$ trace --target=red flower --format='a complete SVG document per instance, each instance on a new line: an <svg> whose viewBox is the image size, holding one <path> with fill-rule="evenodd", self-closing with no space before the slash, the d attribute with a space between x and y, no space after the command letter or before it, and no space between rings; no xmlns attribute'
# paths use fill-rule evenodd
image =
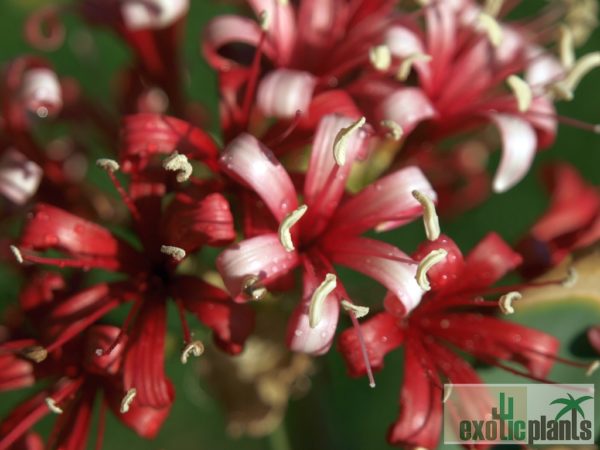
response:
<svg viewBox="0 0 600 450"><path fill-rule="evenodd" d="M543 176L551 196L550 205L546 211L533 226L525 238L519 243L518 248L525 260L521 271L529 277L537 276L552 267L558 264L572 251L588 246L600 239L600 193L597 187L586 182L573 167L566 164L553 164L545 168Z"/></svg>
<svg viewBox="0 0 600 450"><path fill-rule="evenodd" d="M388 439L392 444L432 449L437 447L442 424L442 408L443 384L468 384L481 382L475 371L456 350L471 355L477 360L535 380L544 381L554 361L558 360L578 366L585 366L556 357L559 343L553 336L497 318L491 314L497 309L498 303L484 300L482 296L507 291L511 288L494 290L488 287L520 263L521 258L495 234L489 234L465 258L452 240L443 235L436 240L425 242L413 257L423 262L433 251L445 250L445 257L427 272L431 289L407 319L399 319L386 312L379 313L361 325L362 336L353 328L340 335L339 347L346 361L350 375L363 376L368 370L367 362L376 369L383 368L383 358L387 353L404 344L405 358L404 370L405 376L400 398L400 416L389 430ZM512 312L511 293L501 296L500 307L507 313ZM486 399L468 399L476 407L482 406Z"/></svg>
<svg viewBox="0 0 600 450"><path fill-rule="evenodd" d="M216 343L231 354L239 353L253 326L253 315L250 307L232 302L228 295L198 278L179 274L176 269L189 252L193 252L205 245L221 245L234 239L233 221L227 200L215 190L216 184L192 179L183 188L180 182L191 175L192 167L184 153L172 153L175 147L211 164L213 147L204 145L211 141L206 134L176 119L142 115L129 118L125 125L125 142L121 159L124 168L131 174L129 188L125 189L114 175L120 164L111 160L99 160L99 165L107 171L131 213L139 248L135 248L104 228L53 206L37 204L29 216L21 235L20 246L12 249L20 261L84 269L104 269L125 275L125 281L98 284L81 290L73 296L42 305L44 314L50 322L47 350L51 351L85 330L112 309L125 302L133 302L132 307L119 335L112 344L104 347L103 352L109 354L122 339L127 337L123 374L125 390L137 389L137 399L141 405L164 408L172 401L170 385L164 374L163 361L167 300L173 297L179 309L183 327L185 348L181 360L186 360L190 353L197 353L201 350L191 337L184 313L188 311L213 330ZM47 257L39 253L48 250L60 251L65 256ZM164 207L163 196L173 191L173 198ZM140 124L147 124L148 133L139 133ZM154 130L161 135L156 140ZM161 161L165 153L171 155ZM39 305L28 306L35 310Z"/></svg>
<svg viewBox="0 0 600 450"><path fill-rule="evenodd" d="M333 263L343 265L372 277L388 288L396 297L387 304L393 313L402 316L419 304L422 292L414 279L417 263L392 245L360 236L369 229L388 230L408 222L421 215L421 206L411 194L415 189L430 197L436 196L418 168L407 168L384 177L354 196L343 200L345 186L352 164L358 159L368 143L358 124L338 116L326 116L320 123L313 142L311 156L302 191L304 205L299 206L298 193L289 175L268 149L252 136L244 134L229 143L221 158L221 165L224 172L257 194L267 207L279 231L268 231L235 244L223 252L217 259L217 266L230 293L239 301L260 295L266 286L290 273L296 266L302 266L303 280L303 296L289 323L288 343L293 350L321 354L329 350L337 324L340 302L348 297L340 281L336 279Z"/></svg>
<svg viewBox="0 0 600 450"><path fill-rule="evenodd" d="M102 443L105 415L107 407L127 426L143 437L150 438L155 436L169 413L170 403L161 408L149 407L135 401L135 394L126 392L120 375L125 342L120 342L108 356L98 356L98 350L112 343L120 332L118 328L104 325L95 325L56 348L49 354L33 340L8 342L0 345L0 365L5 367L0 376L0 390L13 390L40 382L48 385L15 408L0 424L0 450L25 448L30 450L42 448L41 441L32 431L33 425L52 412L59 416L46 446L56 448L86 449L94 402L100 401L97 443ZM172 395L172 388L170 384L166 387Z"/></svg>
<svg viewBox="0 0 600 450"><path fill-rule="evenodd" d="M387 0L362 0L351 2L343 0L303 0L294 4L288 1L248 0L248 4L262 23L262 28L254 21L245 17L226 15L218 17L209 23L205 32L203 48L206 59L221 74L221 110L223 126L229 138L246 129L253 107L251 102L256 101L256 110L265 116L286 120L293 119L300 110L304 116L302 120L304 125L314 127L321 116L333 112L360 117L352 101L344 91L344 85L355 76L354 72L363 69L372 71L368 51L379 43L395 2ZM246 54L234 51L239 43L251 46L255 50L251 65L245 65ZM261 71L261 57L265 58L274 69Z"/></svg>

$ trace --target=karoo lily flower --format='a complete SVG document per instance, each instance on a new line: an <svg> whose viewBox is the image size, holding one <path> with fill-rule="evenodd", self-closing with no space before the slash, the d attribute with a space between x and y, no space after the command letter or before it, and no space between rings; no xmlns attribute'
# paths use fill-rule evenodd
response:
<svg viewBox="0 0 600 450"><path fill-rule="evenodd" d="M295 3L284 0L247 0L260 23L241 16L223 15L210 22L205 30L203 47L205 56L210 65L220 73L221 113L226 134L231 137L246 130L253 108L264 116L285 120L293 120L299 111L303 115L300 125L313 129L319 118L328 113L351 115L357 110L353 102L344 90L344 85L361 70L374 71L369 58L369 51L381 38L396 2L388 0L339 1L335 0L303 0ZM235 52L236 43L253 47L254 53L250 65L244 64L245 54ZM261 63L263 56L268 62L270 70L262 70Z"/></svg>
<svg viewBox="0 0 600 450"><path fill-rule="evenodd" d="M465 258L453 241L445 235L431 236L412 257L420 261L417 277L428 291L421 302L406 319L398 319L385 310L361 324L362 336L353 328L343 332L339 340L339 348L345 358L350 376L367 375L371 369L381 369L386 354L403 345L405 354L404 381L400 396L400 416L389 429L388 440L394 445L432 449L437 448L442 426L442 405L445 395L443 385L481 383L479 376L458 350L472 356L479 361L543 383L555 361L586 368L588 375L599 366L597 362L590 365L564 359L557 356L559 341L551 335L494 317L494 313L499 309L506 314L514 313L513 302L521 297L514 286L495 288L490 287L506 273L520 264L521 258L497 234L488 234ZM565 283L565 279L529 285L534 286ZM485 300L484 296L501 295L499 302ZM475 408L480 399L467 399Z"/></svg>
<svg viewBox="0 0 600 450"><path fill-rule="evenodd" d="M54 338L45 349L49 352L85 329L123 302L133 302L132 307L119 335L101 350L102 355L109 355L122 340L127 338L123 367L123 382L126 390L137 389L137 400L141 405L162 408L171 403L172 396L163 366L167 300L174 299L180 313L184 337L183 361L202 352L202 344L192 339L185 317L185 311L189 311L213 331L216 343L228 353L240 353L244 341L253 328L253 314L249 306L234 303L225 292L196 277L177 273L177 268L186 255L205 245L221 246L234 240L233 220L227 200L208 182L204 183L191 178L192 167L186 155L205 161L209 167L214 166L216 150L211 140L204 132L174 118L146 114L129 117L125 123L121 162L130 177L128 190L121 185L115 173L120 164L112 160L99 160L98 165L106 170L132 216L133 230L139 241L139 250L101 226L47 204L37 204L27 219L18 247L11 247L18 261L84 269L102 269L123 274L126 280L114 283L103 282L82 290L72 297L60 302L54 302L46 315L60 319ZM56 250L65 256L47 257L39 253L48 250ZM170 192L175 194L164 208L163 197Z"/></svg>
<svg viewBox="0 0 600 450"><path fill-rule="evenodd" d="M524 258L524 264L521 270L525 276L536 276L557 265L571 252L591 245L600 239L600 192L597 187L586 182L572 166L562 163L557 163L544 168L544 180L550 192L551 198L549 207L531 228L526 237L519 243L518 248Z"/></svg>
<svg viewBox="0 0 600 450"><path fill-rule="evenodd" d="M118 328L105 325L94 325L48 353L32 339L6 342L0 345L0 364L3 368L0 378L0 391L13 390L44 382L45 387L12 410L0 424L0 450L23 448L31 450L51 447L83 450L87 448L87 443L95 402L100 403L97 431L96 448L101 447L103 437L106 411L110 409L125 425L144 438L154 438L170 411L170 404L157 408L145 406L135 400L136 390L125 391L120 373L123 367L124 339L115 347L109 356L98 356L98 350L108 345L116 339L120 332ZM39 437L32 433L32 427L50 413L58 416L47 446L43 446ZM172 393L173 388L169 383L166 388Z"/></svg>
<svg viewBox="0 0 600 450"><path fill-rule="evenodd" d="M352 165L366 149L368 142L365 132L360 127L364 121L353 122L347 118L333 115L322 119L315 135L302 192L302 206L290 176L269 150L251 135L242 134L227 146L220 160L223 171L257 194L262 200L279 226L278 231L265 232L237 243L225 250L217 259L217 267L230 293L238 302L261 296L270 284L288 274L299 265L302 269L303 283L302 299L289 321L288 342L291 349L316 354L325 353L330 347L336 327L341 305L351 311L365 311L351 303L332 265L339 264L363 273L379 282L395 295L386 304L392 314L401 318L419 303L422 291L414 279L417 263L394 246L360 235L370 229L388 230L419 217L423 208L411 193L417 190L432 198L436 195L418 168L410 167L391 174L377 181L354 196L343 199L346 182Z"/></svg>

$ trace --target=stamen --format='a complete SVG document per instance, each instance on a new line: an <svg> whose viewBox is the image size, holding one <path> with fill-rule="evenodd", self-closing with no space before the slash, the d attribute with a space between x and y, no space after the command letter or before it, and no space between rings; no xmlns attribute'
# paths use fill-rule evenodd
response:
<svg viewBox="0 0 600 450"><path fill-rule="evenodd" d="M395 77L400 81L406 81L413 67L414 63L419 62L427 62L431 61L432 57L427 54L417 52L406 57L401 63L398 71Z"/></svg>
<svg viewBox="0 0 600 450"><path fill-rule="evenodd" d="M413 197L423 206L423 219L426 235L428 240L433 241L437 240L440 235L440 230L439 221L433 201L429 197L417 190L413 190L412 193Z"/></svg>
<svg viewBox="0 0 600 450"><path fill-rule="evenodd" d="M55 400L50 397L45 397L45 402L48 408L52 413L57 414L62 414L63 410L59 407L57 405L55 401Z"/></svg>
<svg viewBox="0 0 600 450"><path fill-rule="evenodd" d="M495 47L497 47L501 44L503 36L503 32L501 27L499 23L490 15L485 13L481 13L478 18L478 27L487 34L487 36L491 44Z"/></svg>
<svg viewBox="0 0 600 450"><path fill-rule="evenodd" d="M343 166L346 161L346 150L348 137L355 132L366 123L366 119L364 116L349 126L341 129L337 134L334 141L333 149L335 162L336 162L338 166Z"/></svg>
<svg viewBox="0 0 600 450"><path fill-rule="evenodd" d="M366 316L369 312L369 307L362 306L354 304L347 300L342 300L341 305L345 311L349 313L353 313L356 318L361 318Z"/></svg>
<svg viewBox="0 0 600 450"><path fill-rule="evenodd" d="M357 313L351 309L349 311L347 308L354 329L358 337L359 344L365 365L366 370L369 381L369 385L372 389L376 387L375 381L364 338L360 325L357 319ZM354 307L356 306L343 299L342 304L345 309L344 302L346 302Z"/></svg>
<svg viewBox="0 0 600 450"><path fill-rule="evenodd" d="M325 301L328 295L332 293L337 286L336 277L334 274L329 273L325 276L325 280L315 289L310 302L309 311L309 324L311 328L315 328L321 320L323 307Z"/></svg>
<svg viewBox="0 0 600 450"><path fill-rule="evenodd" d="M138 222L140 222L140 215L135 204L123 187L115 175L115 171L118 171L120 167L117 161L111 160L112 159L101 158L96 161L96 165L102 169L105 170L114 186L133 217Z"/></svg>
<svg viewBox="0 0 600 450"><path fill-rule="evenodd" d="M533 94L531 88L528 83L519 77L515 75L510 75L506 80L508 85L511 89L513 93L517 100L519 112L526 112L530 108L533 98Z"/></svg>
<svg viewBox="0 0 600 450"><path fill-rule="evenodd" d="M391 64L391 52L389 47L385 45L381 45L370 48L369 53L369 58L371 63L375 69L379 71L384 72L388 70Z"/></svg>
<svg viewBox="0 0 600 450"><path fill-rule="evenodd" d="M514 313L514 309L511 302L519 300L523 297L518 291L513 291L508 293L501 296L498 302L499 307L503 314L509 315Z"/></svg>
<svg viewBox="0 0 600 450"><path fill-rule="evenodd" d="M200 357L204 352L204 344L200 341L195 341L188 344L184 349L181 355L181 360L182 364L187 364L188 358L191 356Z"/></svg>
<svg viewBox="0 0 600 450"><path fill-rule="evenodd" d="M591 376L599 367L600 369L600 361L597 360L591 363L586 371L586 376Z"/></svg>
<svg viewBox="0 0 600 450"><path fill-rule="evenodd" d="M483 9L485 13L492 17L497 17L499 14L503 5L504 1L505 0L486 0L485 4Z"/></svg>
<svg viewBox="0 0 600 450"><path fill-rule="evenodd" d="M170 171L177 172L176 180L180 183L184 182L188 180L192 174L193 170L192 165L190 164L186 155L180 154L176 151L164 160L162 165L164 169Z"/></svg>
<svg viewBox="0 0 600 450"><path fill-rule="evenodd" d="M39 363L43 361L47 358L48 353L46 349L40 346L30 346L20 351L21 355L34 362Z"/></svg>
<svg viewBox="0 0 600 450"><path fill-rule="evenodd" d="M560 34L559 41L559 51L560 55L561 63L564 68L568 70L572 68L575 62L575 54L573 38L573 34L571 30L568 26L562 25L559 30Z"/></svg>
<svg viewBox="0 0 600 450"><path fill-rule="evenodd" d="M128 412L130 408L130 406L134 399L138 391L134 388L132 388L127 391L121 402L120 411L123 414Z"/></svg>
<svg viewBox="0 0 600 450"><path fill-rule="evenodd" d="M11 244L10 249L14 256L16 260L19 264L23 264L24 262L24 260L21 252L18 247L12 245Z"/></svg>
<svg viewBox="0 0 600 450"><path fill-rule="evenodd" d="M427 273L432 267L441 262L447 257L447 251L443 249L437 249L432 251L419 262L416 273L415 278L420 287L425 291L429 291L431 288L429 281L427 277Z"/></svg>
<svg viewBox="0 0 600 450"><path fill-rule="evenodd" d="M577 283L579 278L577 270L573 267L572 266L568 268L567 276L565 278L561 283L562 286L568 288L574 287Z"/></svg>
<svg viewBox="0 0 600 450"><path fill-rule="evenodd" d="M161 252L162 253L172 257L174 260L179 261L183 260L186 256L186 253L184 249L174 246L162 245L160 250Z"/></svg>
<svg viewBox="0 0 600 450"><path fill-rule="evenodd" d="M443 403L446 403L447 401L450 397L453 391L453 384L445 384L444 386L444 390Z"/></svg>
<svg viewBox="0 0 600 450"><path fill-rule="evenodd" d="M96 166L106 171L114 172L119 171L120 167L119 163L116 161L111 159L105 158L101 158L97 160L96 161Z"/></svg>
<svg viewBox="0 0 600 450"><path fill-rule="evenodd" d="M255 275L250 275L245 278L242 286L242 290L245 294L251 298L256 301L261 300L265 297L268 292L266 288L260 283L260 278Z"/></svg>
<svg viewBox="0 0 600 450"><path fill-rule="evenodd" d="M592 70L600 66L600 52L593 52L581 57L573 66L565 78L565 79L554 84L553 87L559 94L564 94L564 99L568 100L573 98L573 93L584 77Z"/></svg>
<svg viewBox="0 0 600 450"><path fill-rule="evenodd" d="M292 252L295 248L292 239L290 230L300 219L307 211L307 205L302 205L295 210L287 214L282 221L279 227L278 233L279 235L279 239L282 245L288 252Z"/></svg>
<svg viewBox="0 0 600 450"><path fill-rule="evenodd" d="M260 26L263 31L268 31L270 26L270 17L269 13L265 10L264 10L260 12L259 17L258 16Z"/></svg>
<svg viewBox="0 0 600 450"><path fill-rule="evenodd" d="M380 126L388 128L388 132L385 136L395 141L399 141L403 136L404 132L401 126L396 122L390 119L385 119L380 122Z"/></svg>

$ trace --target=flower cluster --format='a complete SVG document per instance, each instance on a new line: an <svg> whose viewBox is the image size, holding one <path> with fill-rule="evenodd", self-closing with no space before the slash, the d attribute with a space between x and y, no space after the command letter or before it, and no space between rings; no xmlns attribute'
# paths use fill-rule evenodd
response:
<svg viewBox="0 0 600 450"><path fill-rule="evenodd" d="M27 54L7 62L1 74L0 167L1 218L18 233L12 238L3 237L3 256L24 279L21 293L0 335L0 392L39 385L40 389L0 422L0 450L52 448L86 449L95 403L99 406L96 449L102 445L107 410L143 438L155 437L169 414L176 389L164 372L169 304L180 319L180 361L201 356L207 343L194 336L188 315L210 330L217 349L233 356L242 353L263 304L270 305L269 320L287 322L285 344L290 351L316 356L329 352L342 314L346 314L353 327L339 334L338 346L352 376L367 375L372 388L387 352L404 347L405 376L400 398L400 415L387 435L390 444L435 449L440 437L444 384L481 383L467 356L543 383L555 361L593 370L597 366L558 358L559 341L551 335L503 320L497 313L510 314L522 288L575 282L572 270L563 279L537 282L532 277L561 262L571 250L588 246L600 237L600 196L568 164L549 167L552 206L514 250L495 233L488 234L467 256L440 230L438 212L456 215L484 201L493 192L506 192L526 176L538 151L553 145L559 122L597 133L598 127L556 114L555 101L572 100L580 80L600 63L600 52L577 57L574 50L593 30L594 1L559 0L527 18L512 20L518 1L432 0L399 5L395 0L247 0L255 18L225 14L210 21L202 32L202 55L218 76L220 138L208 131L205 114L185 94L189 78L181 61L183 32L190 0L73 0L69 5L38 10L28 18L24 32L30 44L43 51L58 48L69 31L61 24L64 15L114 32L130 49L133 61L119 73L115 104L108 109L87 95L76 80L58 73L47 59ZM428 239L414 252L390 243L386 234L422 217ZM359 299L349 295L347 269L363 274L386 289L382 298ZM492 286L524 260L522 285L497 288ZM58 416L50 436L43 439L31 427L51 412ZM493 180L488 174L487 157L500 147L501 159ZM111 190L102 192L87 174L103 175ZM292 384L292 379L272 381L283 390ZM283 407L287 396L263 402ZM207 263L208 247L218 248L218 255ZM281 306L284 297L293 301L292 312ZM91 141L110 150L100 156ZM597 345L597 329L589 337Z"/></svg>

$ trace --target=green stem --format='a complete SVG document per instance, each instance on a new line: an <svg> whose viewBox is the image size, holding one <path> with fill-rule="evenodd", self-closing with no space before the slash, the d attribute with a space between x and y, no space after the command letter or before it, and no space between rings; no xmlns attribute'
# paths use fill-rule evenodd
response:
<svg viewBox="0 0 600 450"><path fill-rule="evenodd" d="M286 424L282 422L269 436L269 442L271 450L292 450L289 441L285 425Z"/></svg>

